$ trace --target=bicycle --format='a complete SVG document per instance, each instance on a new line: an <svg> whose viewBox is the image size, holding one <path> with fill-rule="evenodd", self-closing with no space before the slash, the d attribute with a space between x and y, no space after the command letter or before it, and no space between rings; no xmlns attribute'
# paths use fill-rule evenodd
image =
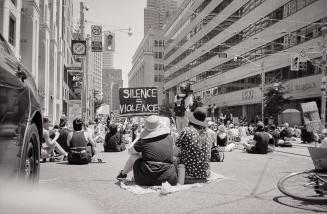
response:
<svg viewBox="0 0 327 214"><path fill-rule="evenodd" d="M280 191L284 194L292 198L299 200L311 202L327 202L327 178L326 157L325 155L327 150L312 147L308 147L309 151L315 167L315 169L301 172L292 173L280 179L277 186Z"/></svg>
<svg viewBox="0 0 327 214"><path fill-rule="evenodd" d="M284 194L295 199L300 200L311 202L327 202L327 172L320 172L316 170L293 173L282 178L278 182L278 189Z"/></svg>

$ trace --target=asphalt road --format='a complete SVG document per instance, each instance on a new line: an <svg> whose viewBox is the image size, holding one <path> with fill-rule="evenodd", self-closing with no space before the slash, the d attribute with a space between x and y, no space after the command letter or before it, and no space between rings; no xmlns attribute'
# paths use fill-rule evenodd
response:
<svg viewBox="0 0 327 214"><path fill-rule="evenodd" d="M306 146L299 145L293 148L278 148L278 151L267 155L248 154L238 149L225 154L225 161L221 163L211 163L211 169L215 172L224 175L225 179L206 184L200 187L164 196L154 193L142 195L135 195L119 187L116 183L116 176L128 157L128 152L114 153L107 153L101 152L103 146L99 144L97 148L98 152L97 156L107 163L93 163L82 166L73 166L63 162L41 163L40 188L51 188L77 195L86 199L91 207L99 213L284 213L314 213L327 211L327 205L316 205L294 200L283 195L277 188L277 180L291 172L313 169L313 165L308 153Z"/></svg>

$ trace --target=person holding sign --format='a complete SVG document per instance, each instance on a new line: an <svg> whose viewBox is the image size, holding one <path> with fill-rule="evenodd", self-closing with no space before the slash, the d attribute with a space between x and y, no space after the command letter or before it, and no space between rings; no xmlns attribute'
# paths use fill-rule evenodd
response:
<svg viewBox="0 0 327 214"><path fill-rule="evenodd" d="M184 83L183 82L180 86L180 94L177 94L174 99L175 106L174 111L176 119L176 123L177 131L180 133L183 128L187 127L188 123L188 119L186 115L185 116L185 112L190 112L190 108L193 104L193 95L189 92L191 92L189 85L188 86Z"/></svg>

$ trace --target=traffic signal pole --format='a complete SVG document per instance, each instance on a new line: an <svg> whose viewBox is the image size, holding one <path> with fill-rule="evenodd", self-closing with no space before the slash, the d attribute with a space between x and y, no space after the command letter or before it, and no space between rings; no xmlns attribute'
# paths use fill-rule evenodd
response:
<svg viewBox="0 0 327 214"><path fill-rule="evenodd" d="M325 128L325 122L326 102L326 63L326 30L327 32L326 22L322 28L322 40L321 44L322 54L322 82L321 89L322 93L321 102L321 115L322 127Z"/></svg>

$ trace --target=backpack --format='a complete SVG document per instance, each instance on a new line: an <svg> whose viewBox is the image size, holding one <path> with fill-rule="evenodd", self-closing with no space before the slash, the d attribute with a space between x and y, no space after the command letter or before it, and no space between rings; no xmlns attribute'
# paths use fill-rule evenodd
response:
<svg viewBox="0 0 327 214"><path fill-rule="evenodd" d="M88 148L86 147L72 147L74 148L70 148L70 150L68 154L68 163L70 164L74 164L78 165L87 164L91 162L92 155Z"/></svg>
<svg viewBox="0 0 327 214"><path fill-rule="evenodd" d="M178 101L181 100L180 106L179 104L178 106L176 102L175 105L175 109L174 107L175 116L184 117L185 115L186 108L185 105L185 100L187 96L186 94L184 97L182 97L178 95L177 94L177 99Z"/></svg>
<svg viewBox="0 0 327 214"><path fill-rule="evenodd" d="M224 153L219 151L218 152L218 147L213 147L211 151L211 157L210 161L213 162L223 162L224 160Z"/></svg>

